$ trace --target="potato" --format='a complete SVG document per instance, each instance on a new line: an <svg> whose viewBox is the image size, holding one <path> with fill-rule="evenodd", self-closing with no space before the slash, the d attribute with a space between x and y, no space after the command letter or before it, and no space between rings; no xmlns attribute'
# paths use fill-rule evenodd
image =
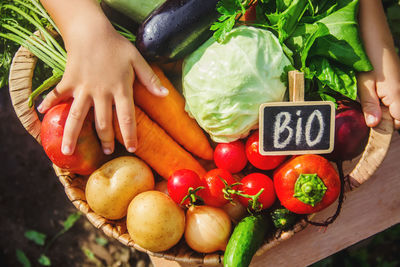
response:
<svg viewBox="0 0 400 267"><path fill-rule="evenodd" d="M119 219L124 217L127 213L128 205L135 196L142 192L154 189L154 178L151 169L141 160L138 158L125 156L123 157L116 158L106 163L97 170L92 173L89 178L86 187L86 195L87 203L94 212L108 219Z"/></svg>
<svg viewBox="0 0 400 267"><path fill-rule="evenodd" d="M127 216L127 229L133 241L142 247L153 252L158 252L166 250L175 245L181 238L184 232L185 226L185 216L184 212L170 197L163 193L158 191L148 191L140 194L133 199L129 206Z"/></svg>

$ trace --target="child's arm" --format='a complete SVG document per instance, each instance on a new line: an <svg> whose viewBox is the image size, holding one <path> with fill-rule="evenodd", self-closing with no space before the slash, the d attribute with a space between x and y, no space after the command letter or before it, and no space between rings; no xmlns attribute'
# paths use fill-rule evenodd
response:
<svg viewBox="0 0 400 267"><path fill-rule="evenodd" d="M377 125L381 118L381 112L379 100L386 106L388 106L391 115L395 120L395 127L400 129L400 61L395 49L394 43L389 29L383 9L382 4L380 0L360 0L360 5L359 18L361 34L368 56L374 68L373 71L359 74L358 79L359 93L366 120L368 126L372 127Z"/></svg>
<svg viewBox="0 0 400 267"><path fill-rule="evenodd" d="M84 120L91 106L94 106L96 130L101 141L103 149L106 154L112 153L114 149L114 134L112 124L112 105L115 104L117 114L125 145L128 151L134 152L137 145L136 128L132 87L136 75L139 80L146 86L149 91L156 95L163 96L168 93L150 67L132 44L115 31L108 19L104 15L97 0L40 0L50 14L59 28L68 54L65 73L61 81L52 92L48 94L37 110L44 112L54 105L63 100L73 97L73 102L66 122L62 144L62 152L67 155L72 154Z"/></svg>

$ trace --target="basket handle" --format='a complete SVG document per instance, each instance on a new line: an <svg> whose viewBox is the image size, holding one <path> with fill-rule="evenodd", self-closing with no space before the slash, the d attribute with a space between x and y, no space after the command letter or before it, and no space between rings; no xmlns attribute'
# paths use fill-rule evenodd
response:
<svg viewBox="0 0 400 267"><path fill-rule="evenodd" d="M41 143L40 135L41 123L34 107L29 108L28 103L28 99L32 89L32 79L35 67L38 59L26 48L21 46L16 53L12 61L9 77L9 90L12 103L17 116L26 130L40 143Z"/></svg>
<svg viewBox="0 0 400 267"><path fill-rule="evenodd" d="M379 124L375 127L371 128L368 142L357 164L353 169L348 175L349 180L351 187L357 187L366 181L374 174L381 164L385 157L389 149L391 142L392 137L394 130L394 122L391 116L387 107L381 105L382 113L382 118Z"/></svg>

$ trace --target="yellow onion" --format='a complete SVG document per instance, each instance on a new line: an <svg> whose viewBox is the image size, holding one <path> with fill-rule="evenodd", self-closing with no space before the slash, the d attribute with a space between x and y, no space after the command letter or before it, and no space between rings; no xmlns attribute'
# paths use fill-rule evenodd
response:
<svg viewBox="0 0 400 267"><path fill-rule="evenodd" d="M226 212L219 208L208 206L191 206L188 210L186 214L185 241L195 251L203 253L209 253L225 249L229 239L231 231L231 223L230 218Z"/></svg>

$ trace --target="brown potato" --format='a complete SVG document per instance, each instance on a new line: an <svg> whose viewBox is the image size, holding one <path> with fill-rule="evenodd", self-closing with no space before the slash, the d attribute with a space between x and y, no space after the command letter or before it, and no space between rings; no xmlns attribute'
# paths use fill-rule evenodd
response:
<svg viewBox="0 0 400 267"><path fill-rule="evenodd" d="M185 226L185 215L183 210L167 195L158 191L148 191L140 194L133 199L128 208L127 221L127 229L133 241L145 249L155 252L160 252L168 249L175 245L181 238L184 232Z"/></svg>
<svg viewBox="0 0 400 267"><path fill-rule="evenodd" d="M135 196L142 192L154 189L154 178L151 170L140 158L124 156L112 160L106 163L90 175L86 187L86 199L91 209L98 214L108 219L119 219L124 217L127 213L128 205Z"/></svg>

